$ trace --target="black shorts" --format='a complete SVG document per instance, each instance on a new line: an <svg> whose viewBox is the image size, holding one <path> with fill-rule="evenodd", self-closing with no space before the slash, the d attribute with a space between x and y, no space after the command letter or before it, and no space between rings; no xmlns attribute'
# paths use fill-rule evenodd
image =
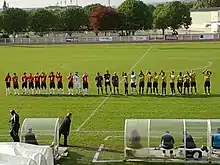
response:
<svg viewBox="0 0 220 165"><path fill-rule="evenodd" d="M34 87L34 83L33 82L29 82L28 86L29 84L29 89L33 89Z"/></svg>
<svg viewBox="0 0 220 165"><path fill-rule="evenodd" d="M167 84L166 82L162 82L162 88L166 88Z"/></svg>
<svg viewBox="0 0 220 165"><path fill-rule="evenodd" d="M11 84L10 86L10 82L6 82L6 88L10 88Z"/></svg>
<svg viewBox="0 0 220 165"><path fill-rule="evenodd" d="M88 83L83 83L83 89L88 89Z"/></svg>
<svg viewBox="0 0 220 165"><path fill-rule="evenodd" d="M189 88L190 87L190 83L188 82L184 82L184 86L185 88Z"/></svg>
<svg viewBox="0 0 220 165"><path fill-rule="evenodd" d="M183 86L183 82L178 82L177 84L177 88L182 88Z"/></svg>
<svg viewBox="0 0 220 165"><path fill-rule="evenodd" d="M210 87L211 85L210 81L205 81L204 86L205 87Z"/></svg>
<svg viewBox="0 0 220 165"><path fill-rule="evenodd" d="M13 84L13 88L15 89L19 89L19 87L18 83L14 83L16 84Z"/></svg>
<svg viewBox="0 0 220 165"><path fill-rule="evenodd" d="M158 88L158 82L153 82L153 88Z"/></svg>
<svg viewBox="0 0 220 165"><path fill-rule="evenodd" d="M68 83L68 89L73 89L73 83Z"/></svg>
<svg viewBox="0 0 220 165"><path fill-rule="evenodd" d="M119 87L119 82L114 82L112 83L113 87Z"/></svg>
<svg viewBox="0 0 220 165"><path fill-rule="evenodd" d="M27 88L27 82L23 82L22 85L22 89L25 88Z"/></svg>
<svg viewBox="0 0 220 165"><path fill-rule="evenodd" d="M129 84L128 86L128 83L124 83L125 88L128 88Z"/></svg>
<svg viewBox="0 0 220 165"><path fill-rule="evenodd" d="M136 88L136 83L131 83L131 88Z"/></svg>
<svg viewBox="0 0 220 165"><path fill-rule="evenodd" d="M110 80L109 82L107 82L105 81L105 86L111 86Z"/></svg>
<svg viewBox="0 0 220 165"><path fill-rule="evenodd" d="M175 88L175 83L174 82L170 82L170 88L173 88L171 89Z"/></svg>
<svg viewBox="0 0 220 165"><path fill-rule="evenodd" d="M57 87L59 89L63 89L63 83L62 82L58 82Z"/></svg>
<svg viewBox="0 0 220 165"><path fill-rule="evenodd" d="M40 89L40 82L35 82L35 87L36 89Z"/></svg>
<svg viewBox="0 0 220 165"><path fill-rule="evenodd" d="M151 88L152 86L152 82L147 82L147 88Z"/></svg>
<svg viewBox="0 0 220 165"><path fill-rule="evenodd" d="M41 89L46 89L47 88L46 83L47 82L42 82L41 85Z"/></svg>
<svg viewBox="0 0 220 165"><path fill-rule="evenodd" d="M196 82L194 81L195 82L191 82L191 87L196 87Z"/></svg>
<svg viewBox="0 0 220 165"><path fill-rule="evenodd" d="M144 88L144 81L140 82L139 81L139 86L140 88Z"/></svg>
<svg viewBox="0 0 220 165"><path fill-rule="evenodd" d="M102 87L102 83L98 83L96 84L97 88L98 88Z"/></svg>
<svg viewBox="0 0 220 165"><path fill-rule="evenodd" d="M50 89L55 89L55 83L53 82L51 83L50 84Z"/></svg>

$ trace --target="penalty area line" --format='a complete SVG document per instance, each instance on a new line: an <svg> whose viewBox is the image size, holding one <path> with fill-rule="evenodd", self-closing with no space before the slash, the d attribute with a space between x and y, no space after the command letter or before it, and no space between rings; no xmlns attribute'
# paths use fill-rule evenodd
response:
<svg viewBox="0 0 220 165"><path fill-rule="evenodd" d="M95 114L108 99L110 98L111 94L110 94L104 99L103 100L100 104L99 104L85 121L76 129L76 132L79 132L82 127L86 124L87 124L87 123ZM128 72L128 75L140 62L141 61L148 55L153 47L152 45L140 58L130 69ZM120 81L120 82L121 83L123 80Z"/></svg>

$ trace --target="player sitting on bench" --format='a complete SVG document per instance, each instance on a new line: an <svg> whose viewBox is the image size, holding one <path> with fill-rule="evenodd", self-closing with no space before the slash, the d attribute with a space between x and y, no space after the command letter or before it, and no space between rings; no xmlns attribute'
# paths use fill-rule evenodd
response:
<svg viewBox="0 0 220 165"><path fill-rule="evenodd" d="M29 126L28 131L25 136L25 143L36 145L38 145L38 143L36 139L35 135L32 131L32 128L30 127Z"/></svg>
<svg viewBox="0 0 220 165"><path fill-rule="evenodd" d="M130 138L131 142L128 147L134 149L141 149L143 147L140 142L141 140L141 138L138 132L136 131L138 130L133 130L131 134L131 140Z"/></svg>
<svg viewBox="0 0 220 165"><path fill-rule="evenodd" d="M164 135L162 136L161 141L161 147L165 150L162 151L164 156L165 156L166 152L166 150L170 150L170 156L172 156L173 152L172 148L173 149L174 148L174 144L175 142L173 137L170 133L169 131L166 131Z"/></svg>
<svg viewBox="0 0 220 165"><path fill-rule="evenodd" d="M192 136L187 132L186 133L185 137L186 139L186 147L187 149L191 149L196 148L196 145ZM180 146L180 148L184 148L184 144ZM183 139L183 144L184 142L184 137Z"/></svg>
<svg viewBox="0 0 220 165"><path fill-rule="evenodd" d="M220 128L218 128L216 133L214 134L212 134L212 145L213 149L220 149Z"/></svg>

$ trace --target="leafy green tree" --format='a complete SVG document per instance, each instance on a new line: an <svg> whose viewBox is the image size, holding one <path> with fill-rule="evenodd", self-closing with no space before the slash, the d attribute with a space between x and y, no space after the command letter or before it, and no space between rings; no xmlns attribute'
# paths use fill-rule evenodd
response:
<svg viewBox="0 0 220 165"><path fill-rule="evenodd" d="M21 32L26 32L28 28L28 17L29 17L28 13L24 10L17 8L7 8L3 13L3 29L4 29L6 33L15 35Z"/></svg>
<svg viewBox="0 0 220 165"><path fill-rule="evenodd" d="M36 10L32 16L31 21L31 30L32 30L37 34L42 37L45 34L50 33L48 32L53 31L56 23L56 17L52 12L45 9L38 9L37 12Z"/></svg>
<svg viewBox="0 0 220 165"><path fill-rule="evenodd" d="M97 35L99 31L115 30L118 29L119 25L119 16L116 10L110 7L102 6L97 6L90 15L90 25L91 27L95 32Z"/></svg>
<svg viewBox="0 0 220 165"><path fill-rule="evenodd" d="M86 15L83 9L79 8L68 8L66 9L61 12L61 19L63 27L63 30L69 32L67 33L71 36L73 31L79 31L84 29L86 25Z"/></svg>
<svg viewBox="0 0 220 165"><path fill-rule="evenodd" d="M126 0L119 6L118 10L119 16L120 14L121 22L120 29L123 30L131 31L144 30L151 29L153 24L153 16L151 11L147 5L141 1L139 0Z"/></svg>
<svg viewBox="0 0 220 165"><path fill-rule="evenodd" d="M149 10L153 13L155 11L156 7L153 5L149 4L148 7Z"/></svg>
<svg viewBox="0 0 220 165"><path fill-rule="evenodd" d="M157 6L153 14L154 20L154 27L157 29L162 29L162 33L164 36L165 32L165 29L169 28L168 27L167 21L168 23L166 12L166 8L165 4L161 4L157 5Z"/></svg>
<svg viewBox="0 0 220 165"><path fill-rule="evenodd" d="M92 30L90 26L90 23L89 18L94 9L99 6L103 6L101 4L97 3L96 4L92 4L88 5L83 8L86 15L86 22L87 30Z"/></svg>
<svg viewBox="0 0 220 165"><path fill-rule="evenodd" d="M196 8L209 8L216 7L220 7L220 0L197 0L195 7Z"/></svg>
<svg viewBox="0 0 220 165"><path fill-rule="evenodd" d="M0 12L0 33L3 29L3 14L4 13Z"/></svg>
<svg viewBox="0 0 220 165"><path fill-rule="evenodd" d="M184 2L185 5L190 9L194 8L196 4L196 2Z"/></svg>
<svg viewBox="0 0 220 165"><path fill-rule="evenodd" d="M192 24L191 23L190 11L188 7L183 3L179 1L175 1L168 3L165 8L165 13L168 27L170 27L173 31L174 32L178 29L183 26L187 27Z"/></svg>

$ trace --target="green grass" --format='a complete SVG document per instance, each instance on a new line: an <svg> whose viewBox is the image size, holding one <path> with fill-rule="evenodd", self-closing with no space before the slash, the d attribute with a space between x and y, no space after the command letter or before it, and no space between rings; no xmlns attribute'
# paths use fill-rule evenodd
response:
<svg viewBox="0 0 220 165"><path fill-rule="evenodd" d="M94 83L94 77L96 72L104 73L108 69L111 73L116 72L120 75L124 71L129 71L140 58L153 46L151 50L134 68L135 72L150 70L153 72L163 70L169 72L174 69L176 73L181 71L184 72L188 70L195 69L197 74L198 96L180 97L159 97L143 96L139 97L131 96L113 96L109 97L84 126L80 130L95 131L123 131L124 127L124 120L127 118L220 118L219 109L220 77L219 79L220 69L220 48L219 43L180 43L170 44L147 44L87 45L33 46L28 46L0 47L1 58L0 73L2 80L0 83L0 108L1 110L0 131L2 135L8 135L8 122L9 116L8 109L15 108L20 115L21 119L32 117L62 117L68 112L73 112L72 126L71 124L72 133L69 139L69 144L73 146L79 146L70 148L70 157L62 161L60 165L69 165L74 163L86 165L90 163L97 149L101 143L105 143L106 148L115 152L103 152L100 158L107 159L112 158L116 159L123 158L123 154L115 154L119 151L123 151L123 142L122 138L110 139L107 141L102 140L107 136L123 136L122 133L81 134L72 132L81 125L100 104L106 96L94 97L58 97L5 96L3 78L7 72L16 72L21 76L23 72L36 72L44 71L47 73L51 71L55 72L60 71L65 78L69 72L79 71L80 75L86 71L89 75L89 90L91 94L96 95L96 87ZM203 96L203 78L202 71L206 65L210 65L209 69L213 70L212 81L212 95L208 97ZM0 141L11 141L10 137L5 136L0 136ZM204 128L200 125L201 136L205 135L206 128ZM198 129L192 126L191 132L197 132ZM120 92L123 93L123 86L121 83ZM161 134L165 131L160 127ZM171 124L168 129L172 131ZM65 79L65 89L67 85ZM155 123L155 128L159 126ZM202 141L198 143L202 143L206 140ZM179 144L181 139L179 137ZM153 141L157 140L156 137Z"/></svg>

